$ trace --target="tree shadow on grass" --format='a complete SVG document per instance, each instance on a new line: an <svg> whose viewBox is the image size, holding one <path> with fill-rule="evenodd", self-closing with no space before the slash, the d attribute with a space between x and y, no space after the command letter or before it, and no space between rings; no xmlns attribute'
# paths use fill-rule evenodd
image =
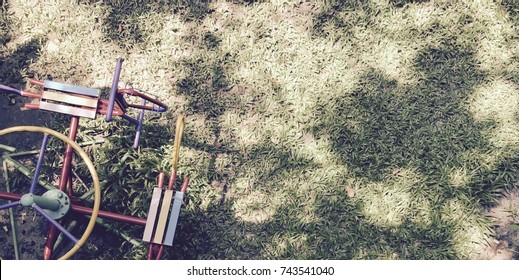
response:
<svg viewBox="0 0 519 280"><path fill-rule="evenodd" d="M11 20L7 12L8 6L8 5L7 1L1 0L0 3L0 45L4 45L11 40L10 28L11 24Z"/></svg>
<svg viewBox="0 0 519 280"><path fill-rule="evenodd" d="M32 61L38 58L39 51L43 44L41 40L37 39L32 39L18 47L12 54L0 54L0 84L19 89L24 88L26 75L31 75L27 70ZM23 97L5 92L0 92L0 109L2 112L0 119L0 129L6 128L11 126L20 125L43 125L48 118L36 111L20 111L20 109L27 100ZM17 140L12 136L8 136L5 144L9 145L11 144L16 146Z"/></svg>
<svg viewBox="0 0 519 280"><path fill-rule="evenodd" d="M105 33L108 38L118 43L119 46L126 50L131 49L133 45L143 43L146 39L146 32L141 28L140 23L142 17L150 13L154 13L166 16L170 14L176 14L186 22L201 21L208 15L214 12L211 3L215 1L207 0L167 1L162 0L148 1L141 0L137 1L121 1L105 0L101 1L89 0L78 0L80 4L97 5L102 4L108 8L109 12L105 19ZM233 1L233 3L246 5L256 2L244 0L242 1Z"/></svg>
<svg viewBox="0 0 519 280"><path fill-rule="evenodd" d="M431 224L425 225L406 219L398 226L386 226L373 224L368 221L360 209L361 205L343 195L338 194L337 199L333 200L328 196L324 195L319 197L316 202L316 213L319 219L316 223L304 225L305 232L308 236L307 243L313 245L306 259L326 258L333 259L455 259L459 257L453 249L452 238L453 234L452 227L439 219L433 219ZM279 219L283 219L284 213L289 213L291 206L280 211ZM432 215L439 215L437 210L432 210ZM287 224L297 224L296 220Z"/></svg>
<svg viewBox="0 0 519 280"><path fill-rule="evenodd" d="M423 3L430 2L430 0L390 0L389 3L392 6L397 8L401 8L408 4Z"/></svg>
<svg viewBox="0 0 519 280"><path fill-rule="evenodd" d="M135 44L142 43L144 39L142 31L138 24L139 17L153 11L158 12L160 11L160 5L153 5L147 1L114 1L106 0L101 2L104 5L108 7L109 13L105 19L105 26L104 30L106 35L112 40L118 43L122 48L129 48ZM80 4L96 5L100 3L99 1L89 0L79 0Z"/></svg>
<svg viewBox="0 0 519 280"><path fill-rule="evenodd" d="M350 259L456 259L461 257L453 250L453 226L438 218L428 225L419 224L406 220L399 226L394 227L376 226L367 221L361 212L358 204L343 196L332 202L329 196L323 195L316 199L318 221L304 222L298 216L302 202L295 199L279 206L272 217L260 223L249 222L237 217L234 208L236 201L230 199L221 204L212 203L206 208L182 212L178 228L174 246L166 250L168 259L276 259L280 260L329 259L341 260Z"/></svg>
<svg viewBox="0 0 519 280"><path fill-rule="evenodd" d="M7 48L2 48L0 55L0 84L15 88L21 89L26 85L25 78L33 74L28 69L31 63L39 57L40 50L45 43L43 39L39 38L34 38L17 47L13 52L9 53ZM23 106L24 99L13 94L9 94L5 92L0 92L0 108L3 113L0 123L0 129L14 125L44 123L39 121L39 118L35 117L36 112L20 112L18 107ZM12 40L11 20L7 11L9 3L4 0L1 4L0 17L0 45L4 46Z"/></svg>
<svg viewBox="0 0 519 280"><path fill-rule="evenodd" d="M466 106L470 94L487 78L487 74L479 70L472 50L455 44L453 38L447 38L437 47L430 47L420 51L415 60L415 67L420 79L416 86L401 86L395 81L372 69L364 75L357 89L331 101L332 109L327 111L327 103L318 108L322 121L312 128L316 138L324 137L330 140L332 149L344 164L353 169L355 176L376 182L382 180L399 168L412 168L427 177L426 187L434 189L434 194L443 204L453 198L466 197L476 205L488 206L494 204L504 188L516 184L518 167L514 158L503 159L497 167L486 171L478 171L464 190L450 186L448 171L463 167L477 171L478 166L464 157L465 152L474 151L484 154L493 148L483 133L493 122L477 123ZM373 238L384 238L383 244L392 244L390 248L397 248L396 252L400 257L455 258L464 257L454 251L452 241L454 226L435 223L426 226L415 224L410 219L397 228L386 229L370 225L373 232L378 232ZM338 221L333 212L324 211L319 214L326 220ZM380 243L370 243L365 239L366 247L380 246ZM441 213L433 211L434 216L442 217ZM366 224L360 220L359 228ZM354 251L354 247L344 251ZM432 233L440 235L433 238ZM346 258L354 256L345 254Z"/></svg>
<svg viewBox="0 0 519 280"><path fill-rule="evenodd" d="M221 128L218 118L223 115L228 108L236 105L234 93L229 90L229 83L227 79L225 67L225 61L229 58L225 55L213 61L206 61L201 58L193 60L187 60L182 62L188 72L185 78L179 81L177 85L179 94L186 97L188 101L186 114L203 116L208 125L213 140L212 143L205 143L190 136L186 136L186 143L190 143L195 148L200 148L210 153L210 160L208 168L209 173L208 184L221 189L222 197L221 195L220 204L224 202L228 187L234 179L229 177L228 174L221 174L215 171L215 166L216 160L219 154L230 154L236 157L237 153L233 148L226 146L230 143L224 143L220 138ZM217 49L220 42L219 37L207 32L200 48L213 49Z"/></svg>
<svg viewBox="0 0 519 280"><path fill-rule="evenodd" d="M513 19L517 20L519 17L519 2L512 0L502 0L500 4L509 14Z"/></svg>
<svg viewBox="0 0 519 280"><path fill-rule="evenodd" d="M421 51L416 59L417 71L424 74L418 86L402 88L393 80L389 80L375 70L371 71L362 78L359 87L345 98L336 98L332 112L321 116L322 122L313 129L318 136L329 136L333 149L344 163L353 167L357 176L366 177L371 180L380 180L394 168L406 167L417 168L420 172L440 177L446 168L459 166L461 153L470 149L483 150L488 149L488 143L481 133L482 125L474 122L471 113L464 107L468 96L486 75L478 70L471 51L462 49L445 41L440 48L431 48ZM357 124L352 126L352 120Z"/></svg>
<svg viewBox="0 0 519 280"><path fill-rule="evenodd" d="M243 196L234 196L221 201L211 201L208 206L201 206L199 201L189 198L186 205L186 209L181 214L175 244L168 252L169 257L175 259L247 259L284 258L284 256L275 254L275 248L271 248L274 241L285 232L292 231L289 219L300 205L286 213L279 209L275 210L272 217L264 219L265 209L258 205L256 199L243 201ZM259 191L273 197L279 191L271 182L283 180L288 172L300 173L310 169L309 163L296 158L290 153L265 144L253 151L248 161L260 162L267 160L272 164L271 168L263 169L255 182L251 183L251 189L243 190L245 194ZM237 211L236 206L247 202L247 210L258 212L254 214L246 214L241 211ZM236 169L237 173L247 172L252 167L245 164ZM295 255L290 255L286 258L302 258ZM286 162L291 158L290 162Z"/></svg>

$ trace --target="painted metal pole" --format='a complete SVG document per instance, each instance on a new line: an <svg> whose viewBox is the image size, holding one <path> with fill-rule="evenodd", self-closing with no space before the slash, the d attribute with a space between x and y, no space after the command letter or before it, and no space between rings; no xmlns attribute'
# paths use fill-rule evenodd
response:
<svg viewBox="0 0 519 280"><path fill-rule="evenodd" d="M131 237L115 226L112 225L108 223L105 223L103 219L98 218L97 220L96 218L96 223L104 227L109 230L118 235L125 240L132 244L136 246L141 246L142 244L142 242Z"/></svg>
<svg viewBox="0 0 519 280"><path fill-rule="evenodd" d="M8 155L3 155L1 159L5 162L6 162L10 165L15 168L28 178L32 178L33 175L29 169L21 164L21 163L15 160ZM48 190L55 189L55 187L47 183L42 180L37 181L40 185ZM0 198L4 198L1 195Z"/></svg>
<svg viewBox="0 0 519 280"><path fill-rule="evenodd" d="M145 226L146 222L146 219L130 216L119 214L113 213L106 211L99 210L98 217L105 219L115 220L116 221L134 224L136 225ZM71 204L70 209L77 213L88 215L92 215L93 210L91 208L82 206L75 204ZM0 198L8 200L20 200L23 195L12 193L4 192L0 192Z"/></svg>
<svg viewBox="0 0 519 280"><path fill-rule="evenodd" d="M33 204L32 207L48 220L52 225L72 241L72 242L76 243L79 241L73 235L62 226L55 220L46 213L44 209L35 204ZM50 253L52 254L52 250Z"/></svg>
<svg viewBox="0 0 519 280"><path fill-rule="evenodd" d="M120 116L124 119L128 121L132 124L136 126L138 126L138 122L139 124L138 120L132 117L127 115L128 114L123 114L125 115Z"/></svg>
<svg viewBox="0 0 519 280"><path fill-rule="evenodd" d="M65 151L64 157L64 161L59 182L59 190L64 191L69 181L68 179L70 175L71 167L74 151L71 145L67 144ZM51 258L55 240L56 240L57 236L57 232L53 222L49 227L46 244L45 243L43 256L46 261ZM79 122L79 117L73 115L70 122L68 138L73 141L75 141Z"/></svg>
<svg viewBox="0 0 519 280"><path fill-rule="evenodd" d="M28 193L34 193L35 188L38 182L39 175L44 158L44 153L45 155L46 148L48 141L49 136L48 134L44 134L44 136L41 147L36 167L32 180L31 185L30 192Z"/></svg>
<svg viewBox="0 0 519 280"><path fill-rule="evenodd" d="M32 151L15 152L9 154L9 155L11 158L15 158L20 156L24 156L37 154L41 151L39 150L30 150ZM102 139L96 139L91 141L87 141L80 143L77 144L81 147L104 143L106 141L105 140L101 138ZM54 149L48 149L45 151L54 151ZM13 151L17 150L15 149L17 148L13 148L14 149ZM1 145L0 143L0 148L2 148Z"/></svg>
<svg viewBox="0 0 519 280"><path fill-rule="evenodd" d="M2 149L12 153L16 151L16 148L11 146L0 144L0 149Z"/></svg>
<svg viewBox="0 0 519 280"><path fill-rule="evenodd" d="M119 214L106 211L99 210L98 214L97 216L104 219L108 219L117 221L122 222L129 223L142 226L145 226L146 222L146 220L145 219L136 217ZM71 205L71 210L78 213L87 215L91 215L92 213L92 209L87 207L81 206L74 204Z"/></svg>
<svg viewBox="0 0 519 280"><path fill-rule="evenodd" d="M118 58L117 60L116 67L112 84L110 92L109 100L108 104L107 113L105 119L106 122L111 122L114 107L115 99L117 93L119 80L122 67L123 60L122 58Z"/></svg>
<svg viewBox="0 0 519 280"><path fill-rule="evenodd" d="M13 247L15 255L15 259L18 260L20 259L17 238L17 233L16 224L14 220L14 215L13 210L11 207L8 211L10 220L11 230L13 242ZM6 191L10 193L11 192L9 179L8 175L8 171L7 162L4 160L2 164L3 166L4 176L6 187Z"/></svg>
<svg viewBox="0 0 519 280"><path fill-rule="evenodd" d="M73 159L74 151L71 145L67 144L65 151L64 157L64 161L59 182L59 190L64 191L68 182L68 179L70 175L71 165ZM79 117L75 116L72 116L69 128L69 132L68 137L70 140L75 141L77 133L77 130L79 122Z"/></svg>
<svg viewBox="0 0 519 280"><path fill-rule="evenodd" d="M173 146L172 157L172 166L168 188L170 190L172 190L174 186L179 158L179 154L180 150L181 140L184 128L184 118L181 114L177 119L176 127L175 132L175 137Z"/></svg>
<svg viewBox="0 0 519 280"><path fill-rule="evenodd" d="M0 90L3 90L11 92L16 94L21 95L21 90L20 90L13 88L3 85L0 84Z"/></svg>
<svg viewBox="0 0 519 280"><path fill-rule="evenodd" d="M16 202L11 202L6 204L0 205L0 210L3 210L10 209L19 205L20 205L20 201L14 201Z"/></svg>
<svg viewBox="0 0 519 280"><path fill-rule="evenodd" d="M134 149L137 149L140 141L140 139L143 123L145 111L146 110L142 109L141 110L138 117L138 122L136 130L136 135L133 146ZM141 104L144 106L146 104L146 100L143 99Z"/></svg>
<svg viewBox="0 0 519 280"><path fill-rule="evenodd" d="M57 238L55 244L54 242L53 252L55 252L59 247L63 241L64 238L63 235L59 235ZM79 223L75 220L71 220L69 224L67 225L66 230L69 232L73 231L76 227L78 224Z"/></svg>
<svg viewBox="0 0 519 280"><path fill-rule="evenodd" d="M23 195L7 192L1 192L0 190L0 197L1 199L12 200L20 200L22 196Z"/></svg>

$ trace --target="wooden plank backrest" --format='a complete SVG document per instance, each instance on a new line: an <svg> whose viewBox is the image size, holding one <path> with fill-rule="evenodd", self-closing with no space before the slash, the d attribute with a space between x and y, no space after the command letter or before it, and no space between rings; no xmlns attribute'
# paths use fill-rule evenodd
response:
<svg viewBox="0 0 519 280"><path fill-rule="evenodd" d="M70 84L62 83L47 80L45 81L44 82L44 88L47 89L51 89L62 92L73 93L91 97L98 98L100 95L100 90L98 89L91 88L75 85Z"/></svg>
<svg viewBox="0 0 519 280"><path fill-rule="evenodd" d="M184 193L179 191L175 193L174 199L173 203L171 207L171 212L170 217L163 244L168 246L172 246L178 221L179 216L184 195Z"/></svg>
<svg viewBox="0 0 519 280"><path fill-rule="evenodd" d="M100 91L99 89L90 88L74 85L50 81L44 81L44 89L40 103L39 108L44 110L62 113L71 115L90 118L94 119L96 115Z"/></svg>
<svg viewBox="0 0 519 280"><path fill-rule="evenodd" d="M155 227L156 222L161 198L162 194L162 188L154 188L153 192L150 206L146 223L142 240L147 242L151 242L151 241Z"/></svg>
<svg viewBox="0 0 519 280"><path fill-rule="evenodd" d="M162 244L166 227L166 224L168 220L169 212L173 196L173 190L166 190L164 194L164 196L158 221L156 225L156 227L155 234L153 239L153 243L160 244Z"/></svg>
<svg viewBox="0 0 519 280"><path fill-rule="evenodd" d="M51 91L43 91L42 98L42 99L56 101L68 104L86 107L93 108L97 108L98 100L97 98L86 98L81 96Z"/></svg>
<svg viewBox="0 0 519 280"><path fill-rule="evenodd" d="M39 106L40 109L55 112L71 115L75 116L86 117L94 119L96 115L96 110L88 109L84 109L77 107L70 106L51 103L41 100Z"/></svg>

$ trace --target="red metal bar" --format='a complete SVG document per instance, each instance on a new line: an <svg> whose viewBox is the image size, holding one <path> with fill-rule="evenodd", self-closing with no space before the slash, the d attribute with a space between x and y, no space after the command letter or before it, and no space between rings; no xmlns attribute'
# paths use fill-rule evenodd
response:
<svg viewBox="0 0 519 280"><path fill-rule="evenodd" d="M113 213L111 212L100 210L98 216L98 217L123 222L131 223L137 225L145 226L146 220L142 218ZM72 205L71 206L71 210L77 213L88 215L92 214L92 208L82 206L74 203L77 203L75 199L71 198ZM5 192L0 192L0 199L11 200L15 201L21 199L22 195L20 194Z"/></svg>
<svg viewBox="0 0 519 280"><path fill-rule="evenodd" d="M99 99L99 104L97 109L97 113L101 114L106 115L108 111L108 100L103 99ZM113 112L112 114L116 116L121 116L125 114L125 112L119 107L117 103L115 103L114 106Z"/></svg>
<svg viewBox="0 0 519 280"><path fill-rule="evenodd" d="M152 106L141 105L135 104L128 104L128 107L139 109L150 110L156 109Z"/></svg>
<svg viewBox="0 0 519 280"><path fill-rule="evenodd" d="M155 258L153 257L157 255L157 252L159 249L158 245L156 245L152 243L149 244L149 245L147 257L147 260L152 260Z"/></svg>
<svg viewBox="0 0 519 280"><path fill-rule="evenodd" d="M28 79L29 83L39 86L43 87L44 86L44 82L42 81L31 78Z"/></svg>
<svg viewBox="0 0 519 280"><path fill-rule="evenodd" d="M24 108L32 110L39 110L39 104L35 104L27 103L25 105L24 103Z"/></svg>
<svg viewBox="0 0 519 280"><path fill-rule="evenodd" d="M13 201L20 200L22 196L21 194L12 193L6 192L1 192L0 190L0 199L11 200Z"/></svg>
<svg viewBox="0 0 519 280"><path fill-rule="evenodd" d="M165 178L165 174L166 173L162 172L159 174L158 181L158 188L162 188L164 183Z"/></svg>
<svg viewBox="0 0 519 280"><path fill-rule="evenodd" d="M74 153L73 149L71 145L67 144L64 155L64 162L62 168L61 175L59 181L59 187L58 187L61 191L65 191L67 185L71 170L71 165ZM57 238L58 232L54 225L50 224L48 233L47 237L47 241L44 247L43 259L48 260L52 257L52 252L56 238ZM68 138L75 142L79 120L79 117L75 116L72 116L69 128Z"/></svg>
<svg viewBox="0 0 519 280"><path fill-rule="evenodd" d="M176 171L175 171L171 173L169 180L168 188L169 190L173 190L174 189L174 185L176 177Z"/></svg>
<svg viewBox="0 0 519 280"><path fill-rule="evenodd" d="M68 181L68 194L69 196L73 196L73 181L72 176L69 176Z"/></svg>
<svg viewBox="0 0 519 280"><path fill-rule="evenodd" d="M98 217L122 222L131 223L137 225L145 226L146 223L146 219L130 216L119 214L114 213L106 211L100 210L98 214ZM90 215L92 214L92 210L93 209L86 207L73 204L71 206L72 211L76 212L81 214Z"/></svg>
<svg viewBox="0 0 519 280"><path fill-rule="evenodd" d="M42 98L42 95L38 93L29 91L22 91L22 96L31 98L40 99Z"/></svg>
<svg viewBox="0 0 519 280"><path fill-rule="evenodd" d="M189 177L186 177L183 182L181 189L182 190L180 191L185 193L188 187L190 179Z"/></svg>
<svg viewBox="0 0 519 280"><path fill-rule="evenodd" d="M154 104L167 109L167 105L156 99L150 97L145 94L142 93L133 89L120 89L119 88L118 93L122 94L123 93L133 96L139 97L148 101ZM128 104L129 106L130 107L144 109L152 110L153 108L154 107L148 106L136 105L132 104Z"/></svg>
<svg viewBox="0 0 519 280"><path fill-rule="evenodd" d="M67 144L64 156L64 161L61 174L58 188L62 191L66 191L65 190L71 170L71 165L74 153L72 146ZM79 117L75 116L72 116L69 128L69 132L68 137L70 140L75 141L77 133L77 130L79 122Z"/></svg>
<svg viewBox="0 0 519 280"><path fill-rule="evenodd" d="M155 259L158 260L160 260L162 257L164 250L165 245L164 247L164 245L160 245L159 250Z"/></svg>

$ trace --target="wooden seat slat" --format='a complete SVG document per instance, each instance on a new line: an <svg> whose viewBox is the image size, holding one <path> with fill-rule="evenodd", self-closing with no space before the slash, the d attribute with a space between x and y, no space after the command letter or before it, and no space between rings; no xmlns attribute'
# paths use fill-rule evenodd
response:
<svg viewBox="0 0 519 280"><path fill-rule="evenodd" d="M85 117L89 118L94 119L96 115L96 109L87 109L58 104L50 103L43 100L39 102L39 109L55 112L62 113L75 116Z"/></svg>
<svg viewBox="0 0 519 280"><path fill-rule="evenodd" d="M52 91L43 91L42 98L42 99L56 101L73 105L82 106L92 108L97 108L98 104L98 99L96 98L89 98L63 93L56 92Z"/></svg>
<svg viewBox="0 0 519 280"><path fill-rule="evenodd" d="M63 83L56 82L48 80L44 81L44 88L47 89L51 89L64 92L73 93L84 95L97 98L100 96L101 91L98 89L75 85Z"/></svg>
<svg viewBox="0 0 519 280"><path fill-rule="evenodd" d="M171 207L171 212L170 217L163 244L168 246L172 246L178 221L179 216L183 200L184 194L184 193L179 191L175 193L174 200Z"/></svg>
<svg viewBox="0 0 519 280"><path fill-rule="evenodd" d="M153 243L160 244L162 244L167 223L171 204L173 195L173 190L166 190L164 194L164 196L158 221L156 225L156 227L155 234L153 239Z"/></svg>
<svg viewBox="0 0 519 280"><path fill-rule="evenodd" d="M161 198L162 194L162 188L154 188L151 202L145 227L142 240L147 242L151 242L151 241L155 227L158 212Z"/></svg>

